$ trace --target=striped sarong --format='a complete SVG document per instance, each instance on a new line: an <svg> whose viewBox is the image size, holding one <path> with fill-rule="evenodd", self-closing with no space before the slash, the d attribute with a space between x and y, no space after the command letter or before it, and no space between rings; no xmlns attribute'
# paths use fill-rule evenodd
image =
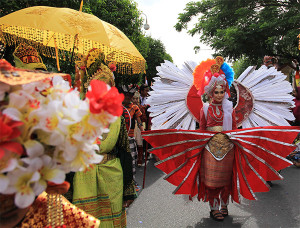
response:
<svg viewBox="0 0 300 228"><path fill-rule="evenodd" d="M123 173L119 157L114 159L110 160L103 164L98 164L93 168L85 172L76 172L74 178L73 187L74 185L73 202L74 205L97 218L101 221L100 228L122 228L126 227L126 213L125 208L122 207L123 201Z"/></svg>
<svg viewBox="0 0 300 228"><path fill-rule="evenodd" d="M133 177L134 182L135 180L136 171L137 161L137 146L136 141L134 137L128 137L129 139L130 152L132 157L132 163Z"/></svg>

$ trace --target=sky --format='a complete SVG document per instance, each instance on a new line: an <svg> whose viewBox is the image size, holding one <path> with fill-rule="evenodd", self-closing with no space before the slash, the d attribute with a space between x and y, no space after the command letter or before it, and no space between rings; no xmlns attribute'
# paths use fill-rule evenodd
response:
<svg viewBox="0 0 300 228"><path fill-rule="evenodd" d="M208 58L212 58L213 51L205 45L200 43L199 39L200 35L196 35L192 37L191 35L187 34L187 30L182 30L181 32L177 32L174 27L178 20L179 13L183 13L186 4L192 0L134 0L138 4L137 8L141 11L147 16L148 23L151 28L144 33L156 39L160 39L166 48L166 52L171 55L175 64L179 67L186 61L192 60L198 63ZM194 46L200 46L200 50L196 55L194 50ZM192 20L188 25L189 28L192 28L193 24L197 21L196 17L193 22ZM142 15L145 21L146 16Z"/></svg>

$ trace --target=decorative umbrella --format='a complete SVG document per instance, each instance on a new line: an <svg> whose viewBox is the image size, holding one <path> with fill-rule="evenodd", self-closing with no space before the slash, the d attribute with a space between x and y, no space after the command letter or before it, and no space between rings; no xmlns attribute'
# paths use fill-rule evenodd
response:
<svg viewBox="0 0 300 228"><path fill-rule="evenodd" d="M41 6L36 6L23 9L12 13L0 18L0 40L6 44L10 45L25 42L34 47L44 56L55 58L58 56L65 58L65 51L72 53L85 55L93 48L98 48L102 50L105 55L105 60L109 62L114 61L117 65L117 73L136 74L145 72L145 60L133 44L124 33L114 26L90 14L85 13L67 8L60 8Z"/></svg>

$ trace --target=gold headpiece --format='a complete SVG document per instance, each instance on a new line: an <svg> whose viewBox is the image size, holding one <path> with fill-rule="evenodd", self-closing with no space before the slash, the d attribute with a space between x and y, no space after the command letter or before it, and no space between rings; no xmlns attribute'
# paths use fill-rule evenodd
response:
<svg viewBox="0 0 300 228"><path fill-rule="evenodd" d="M79 70L79 75L76 80L79 80L79 76L81 80L81 91L84 95L89 86L92 79L93 80L94 79L103 81L109 85L111 86L115 86L114 80L114 76L112 70L104 63L105 57L104 53L99 49L94 48L90 50L88 55L86 56L81 56L80 60L75 62Z"/></svg>
<svg viewBox="0 0 300 228"><path fill-rule="evenodd" d="M217 73L219 73L221 67L224 62L224 61L223 57L219 56L218 56L215 58L216 64L213 64L210 69L212 74Z"/></svg>
<svg viewBox="0 0 300 228"><path fill-rule="evenodd" d="M23 69L29 69L33 70L39 68L46 70L47 70L46 66L44 65L42 60L36 49L31 46L21 43L16 49L13 54L15 62L16 67Z"/></svg>
<svg viewBox="0 0 300 228"><path fill-rule="evenodd" d="M14 52L15 56L19 58L22 62L27 64L30 63L40 63L42 62L38 53L36 49L31 46L26 45L23 43L19 45Z"/></svg>

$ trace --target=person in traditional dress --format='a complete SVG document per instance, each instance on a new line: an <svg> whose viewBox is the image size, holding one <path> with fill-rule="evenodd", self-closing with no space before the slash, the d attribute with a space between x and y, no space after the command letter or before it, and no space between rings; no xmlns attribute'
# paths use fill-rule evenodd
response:
<svg viewBox="0 0 300 228"><path fill-rule="evenodd" d="M131 154L133 159L133 171L134 179L135 181L136 168L138 165L138 149L136 140L134 136L134 131L136 123L137 121L137 126L141 132L145 130L144 129L141 118L142 118L143 114L138 105L133 104L132 99L134 95L137 90L137 86L135 85L123 85L121 89L125 97L123 103L124 106L128 111L130 115L131 119L130 129L128 133Z"/></svg>
<svg viewBox="0 0 300 228"><path fill-rule="evenodd" d="M47 68L38 52L34 47L24 43L19 44L13 53L14 61L16 67L22 69L34 70L47 71ZM67 75L62 77L64 80L69 82L69 85L72 86L72 82L71 77L68 73Z"/></svg>
<svg viewBox="0 0 300 228"><path fill-rule="evenodd" d="M141 131L138 125L137 119L135 122L134 135L134 137L136 141L137 145L137 154L138 152L137 159L137 166L140 167L142 166L144 157L143 144L143 139L141 135ZM145 125L147 119L144 107L140 105L140 93L137 91L136 91L133 96L132 101L133 104L138 106L141 112L142 112L142 116L140 118L143 125L144 130L146 126L146 123Z"/></svg>
<svg viewBox="0 0 300 228"><path fill-rule="evenodd" d="M102 162L92 169L86 172L76 172L73 179L73 186L72 203L83 210L97 218L101 221L100 227L126 227L126 208L132 203L136 196L135 188L135 184L133 180L132 165L132 158L130 153L128 137L124 119L122 116L109 126L109 132L102 137L100 144L100 154L104 156ZM93 79L104 81L110 86L114 86L114 76L112 71L103 63L103 53L98 49L92 49L89 53L87 57L77 63L81 71L87 72L81 80L81 92L84 93L89 86L89 82Z"/></svg>
<svg viewBox="0 0 300 228"><path fill-rule="evenodd" d="M283 126L274 126L243 129L237 129L235 114L232 103L229 99L230 94L229 87L234 78L232 69L221 56L214 59L209 59L200 63L194 70L194 85L199 95L209 102L204 104L200 112L199 130L166 129L146 131L142 133L143 138L153 146L150 152L158 156L160 160L155 165L167 174L164 179L176 186L172 194L181 194L188 195L191 200L195 195L200 201L209 202L211 218L218 221L223 221L228 214L228 208L229 198L240 204L240 195L249 200L256 200L254 192L267 192L270 188L267 181L283 179L277 171L293 164L284 158L296 147L291 143L300 131L299 127Z"/></svg>
<svg viewBox="0 0 300 228"><path fill-rule="evenodd" d="M147 98L149 95L149 90L150 90L148 85L146 84L142 84L144 85L141 85L139 89L140 97L140 103L142 106L146 106L147 104Z"/></svg>
<svg viewBox="0 0 300 228"><path fill-rule="evenodd" d="M229 203L230 187L232 176L232 172L234 157L233 143L223 135L220 134L218 138L212 139L206 148L202 151L201 178L201 182L205 192L205 198L209 203L211 210L211 217L217 220L223 220L228 214L227 204ZM205 93L209 96L210 104L206 103L200 112L200 130L207 130L216 132L220 132L224 130L231 130L237 128L232 102L227 99L229 87L225 75L218 72L215 72L208 85L204 87ZM214 153L216 148L212 148L214 145L219 144L222 142L220 154Z"/></svg>
<svg viewBox="0 0 300 228"><path fill-rule="evenodd" d="M20 43L22 44L18 45L13 54L15 66L18 68L23 69L38 70L42 70L47 71L47 69L40 56L37 50L33 47L24 43Z"/></svg>

